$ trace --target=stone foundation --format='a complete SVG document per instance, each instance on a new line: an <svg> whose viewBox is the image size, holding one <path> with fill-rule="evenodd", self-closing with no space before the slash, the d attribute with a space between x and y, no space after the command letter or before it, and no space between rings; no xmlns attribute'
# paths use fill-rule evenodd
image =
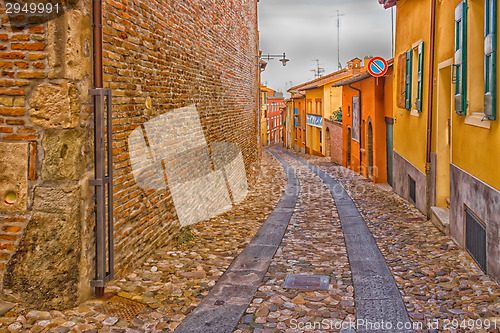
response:
<svg viewBox="0 0 500 333"><path fill-rule="evenodd" d="M409 188L409 177L414 178L416 185L416 199L415 206L424 214L426 214L426 175L394 150L393 152L393 191L402 197L411 202Z"/></svg>
<svg viewBox="0 0 500 333"><path fill-rule="evenodd" d="M487 273L491 276L498 282L500 282L500 192L453 164L450 164L450 180L451 184L450 195L450 234L460 246L465 247L465 209L466 207L478 217L486 226L486 245L487 267Z"/></svg>

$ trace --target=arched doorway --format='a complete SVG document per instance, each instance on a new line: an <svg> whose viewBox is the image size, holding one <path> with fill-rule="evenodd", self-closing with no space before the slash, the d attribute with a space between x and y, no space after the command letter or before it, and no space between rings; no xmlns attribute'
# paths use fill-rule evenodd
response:
<svg viewBox="0 0 500 333"><path fill-rule="evenodd" d="M350 127L348 127L347 130L347 151L346 162L347 166L351 166L351 145L352 135L352 131Z"/></svg>
<svg viewBox="0 0 500 333"><path fill-rule="evenodd" d="M373 158L374 160L373 153L373 129L371 120L369 117L368 121L367 138L367 142L368 162L368 177L373 179L373 165L374 163Z"/></svg>
<svg viewBox="0 0 500 333"><path fill-rule="evenodd" d="M331 142L330 131L328 127L326 128L325 137L325 156L327 157L331 157Z"/></svg>

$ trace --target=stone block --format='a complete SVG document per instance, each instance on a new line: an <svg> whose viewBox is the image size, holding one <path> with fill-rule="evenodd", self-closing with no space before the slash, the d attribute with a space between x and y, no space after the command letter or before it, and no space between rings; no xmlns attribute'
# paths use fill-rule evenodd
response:
<svg viewBox="0 0 500 333"><path fill-rule="evenodd" d="M68 128L73 128L79 126L80 102L78 98L78 91L74 85L66 82L62 82L56 85L39 85L35 90L29 103L31 108L29 111L30 121L35 124L45 128L53 128L57 127Z"/></svg>
<svg viewBox="0 0 500 333"><path fill-rule="evenodd" d="M68 217L75 215L79 210L80 205L81 191L79 186L74 186L72 187L63 187L59 188L47 187L36 187L35 192L33 210L39 212L57 214Z"/></svg>
<svg viewBox="0 0 500 333"><path fill-rule="evenodd" d="M62 78L74 80L81 80L86 76L92 74L91 59L91 42L92 24L90 16L84 14L84 12L77 8L67 11L64 15L48 22L48 41L47 45L49 68L49 78Z"/></svg>
<svg viewBox="0 0 500 333"><path fill-rule="evenodd" d="M0 142L0 212L24 212L27 208L28 176L28 143L14 143Z"/></svg>
<svg viewBox="0 0 500 333"><path fill-rule="evenodd" d="M42 164L42 177L44 181L76 181L80 179L85 169L85 160L83 152L83 146L85 142L85 131L81 130L47 130L42 141L42 146L45 153L45 157Z"/></svg>
<svg viewBox="0 0 500 333"><path fill-rule="evenodd" d="M30 220L16 252L8 263L5 272L4 285L18 294L21 300L25 305L34 304L41 310L52 309L61 309L76 305L78 300L78 290L80 270L81 234L81 222L78 212L74 211L71 215L66 216L52 213L36 212Z"/></svg>

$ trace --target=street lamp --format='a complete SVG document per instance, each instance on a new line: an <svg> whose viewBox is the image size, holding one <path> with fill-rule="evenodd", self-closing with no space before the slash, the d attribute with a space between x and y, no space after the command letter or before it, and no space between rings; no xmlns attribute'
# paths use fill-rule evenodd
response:
<svg viewBox="0 0 500 333"><path fill-rule="evenodd" d="M287 60L285 53L281 54L283 55L264 54L266 55L263 54L256 56L260 59L259 64L260 67L262 71L264 71L266 66L267 66L267 62L264 61L264 59L268 61L274 59L278 57L280 58L279 61L283 63L282 64L284 67L289 60L288 58Z"/></svg>

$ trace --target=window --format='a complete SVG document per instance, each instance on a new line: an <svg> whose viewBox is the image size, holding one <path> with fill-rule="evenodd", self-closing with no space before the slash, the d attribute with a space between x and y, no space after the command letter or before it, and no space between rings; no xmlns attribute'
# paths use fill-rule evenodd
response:
<svg viewBox="0 0 500 333"><path fill-rule="evenodd" d="M496 76L495 69L496 71L497 35L497 17L495 14L497 10L495 0L485 0L485 28L484 51L485 55L484 59L485 73L485 77L484 113L491 121L496 119Z"/></svg>
<svg viewBox="0 0 500 333"><path fill-rule="evenodd" d="M467 107L467 86L466 82L467 78L467 2L464 0L455 8L455 57L454 61L455 75L454 79L455 83L455 91L454 104L455 112L460 115L465 115Z"/></svg>
<svg viewBox="0 0 500 333"><path fill-rule="evenodd" d="M416 203L416 183L414 179L410 176L408 176L409 180L409 194L410 200L414 203Z"/></svg>
<svg viewBox="0 0 500 333"><path fill-rule="evenodd" d="M487 273L487 262L486 239L486 228L484 224L467 208L465 210L466 227L465 236L465 245L466 249L472 257L476 262L483 272Z"/></svg>
<svg viewBox="0 0 500 333"><path fill-rule="evenodd" d="M406 53L403 53L399 55L398 60L397 75L398 79L397 84L397 106L400 108L404 109L405 107L405 93L406 89L405 85L406 79L405 74L406 76ZM347 111L350 112L350 110Z"/></svg>
<svg viewBox="0 0 500 333"><path fill-rule="evenodd" d="M316 103L316 107L315 114L318 115L322 115L322 101L319 99L317 99L315 105Z"/></svg>
<svg viewBox="0 0 500 333"><path fill-rule="evenodd" d="M404 105L405 109L411 111L414 107L418 112L422 112L423 94L423 80L424 58L424 45L422 41L419 44L406 52L405 59L405 78ZM414 57L417 61L413 62Z"/></svg>
<svg viewBox="0 0 500 333"><path fill-rule="evenodd" d="M408 50L406 53L406 57L405 84L405 109L407 110L411 110L411 103L412 81L412 60L413 54L412 50Z"/></svg>
<svg viewBox="0 0 500 333"><path fill-rule="evenodd" d="M424 55L423 50L424 52L424 45L422 41L418 46L417 50L418 58L417 80L417 91L416 108L418 112L422 112L423 87L423 67Z"/></svg>

